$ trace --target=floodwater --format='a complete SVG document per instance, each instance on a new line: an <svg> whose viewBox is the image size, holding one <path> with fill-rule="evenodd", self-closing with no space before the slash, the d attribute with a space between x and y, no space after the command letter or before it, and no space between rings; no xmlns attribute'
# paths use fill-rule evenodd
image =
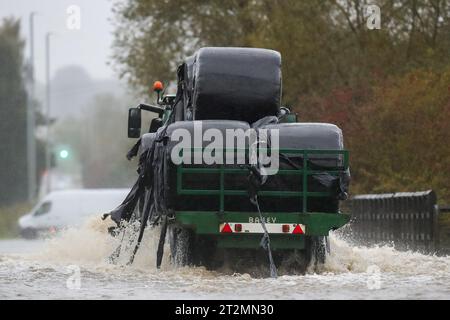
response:
<svg viewBox="0 0 450 320"><path fill-rule="evenodd" d="M174 268L170 264L166 253L161 270L155 269L155 259L157 232L147 232L144 242L132 266L126 266L126 257L116 265L108 263L108 257L117 245L107 233L104 223L96 219L88 222L83 228L66 230L53 239L32 241L20 240L0 240L0 299L258 299L445 299L450 299L450 257L428 256L413 252L399 252L391 247L366 248L351 244L334 233L331 237L331 253L323 269L318 273L310 272L302 276L281 276L276 279L266 278L255 278L247 274L232 274L208 271L202 268Z"/></svg>

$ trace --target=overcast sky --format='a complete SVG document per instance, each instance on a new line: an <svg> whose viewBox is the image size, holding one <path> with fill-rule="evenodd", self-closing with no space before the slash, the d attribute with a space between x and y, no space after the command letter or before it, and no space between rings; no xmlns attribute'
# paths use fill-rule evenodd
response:
<svg viewBox="0 0 450 320"><path fill-rule="evenodd" d="M22 19L22 35L27 41L29 36L29 13L35 10L39 14L35 19L35 67L37 79L42 82L45 78L45 34L49 31L56 33L51 42L52 65L52 74L59 68L69 65L82 65L92 77L103 79L117 77L107 62L110 61L113 26L110 20L113 15L111 10L113 5L118 0L0 0L0 19L11 16ZM75 17L67 13L68 8L72 5L80 7L81 30L70 30L67 26L68 19ZM30 52L27 47L26 58Z"/></svg>

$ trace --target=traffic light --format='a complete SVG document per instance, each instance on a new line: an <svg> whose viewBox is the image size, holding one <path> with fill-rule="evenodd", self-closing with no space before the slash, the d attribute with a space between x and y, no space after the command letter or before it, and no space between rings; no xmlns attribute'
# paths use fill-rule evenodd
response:
<svg viewBox="0 0 450 320"><path fill-rule="evenodd" d="M67 159L69 156L69 151L65 149L61 150L59 153L59 157L62 159Z"/></svg>

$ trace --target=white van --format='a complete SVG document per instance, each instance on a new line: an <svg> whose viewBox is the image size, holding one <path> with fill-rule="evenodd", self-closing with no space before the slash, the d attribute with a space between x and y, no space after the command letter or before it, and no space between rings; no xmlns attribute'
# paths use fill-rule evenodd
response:
<svg viewBox="0 0 450 320"><path fill-rule="evenodd" d="M41 233L52 233L66 227L76 227L81 225L89 217L96 214L100 217L103 213L107 213L114 209L121 204L126 197L130 190L128 189L83 189L81 190L69 190L52 192L43 198L30 213L20 218L19 223L20 234L26 238L33 238L37 236Z"/></svg>

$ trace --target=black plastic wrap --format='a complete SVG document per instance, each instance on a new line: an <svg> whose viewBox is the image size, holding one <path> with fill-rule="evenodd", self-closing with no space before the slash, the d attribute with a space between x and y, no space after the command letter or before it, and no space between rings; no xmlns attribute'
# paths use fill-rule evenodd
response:
<svg viewBox="0 0 450 320"><path fill-rule="evenodd" d="M258 129L279 129L279 149L329 150L344 150L342 130L333 124L321 123L284 123L278 124L261 125ZM347 198L350 179L350 173L348 169L338 176L333 176L326 172L309 176L307 182L309 192L329 192L333 195L328 198L308 198L308 212L338 212L339 201ZM261 190L303 191L302 175L278 175L269 177ZM261 207L268 211L275 211L300 212L303 205L300 198L281 198L260 198ZM316 170L342 170L344 163L343 155L309 155L308 161L308 168ZM280 153L280 169L303 169L303 155L286 154ZM269 130L269 137L272 137Z"/></svg>
<svg viewBox="0 0 450 320"><path fill-rule="evenodd" d="M276 129L279 131L279 138L280 148L285 149L293 149L316 150L324 149L333 150L343 150L344 148L343 137L341 129L335 125L326 123L284 123L280 124L274 124L262 125L258 128L267 130ZM313 164L326 167L337 167L342 166L343 161L343 157L338 155L311 155L309 158ZM301 158L301 154L297 156L289 154L289 158Z"/></svg>
<svg viewBox="0 0 450 320"><path fill-rule="evenodd" d="M155 133L150 133L144 134L141 138L139 151L139 155L141 155L146 151L151 148L157 136L157 135L156 131Z"/></svg>
<svg viewBox="0 0 450 320"><path fill-rule="evenodd" d="M281 57L278 52L264 49L244 48L202 48L196 53L194 66L192 95L193 115L195 120L220 119L237 120L252 123L266 116L275 116L279 114L281 95Z"/></svg>
<svg viewBox="0 0 450 320"><path fill-rule="evenodd" d="M176 171L177 167L173 164L170 158L172 150L178 142L172 141L168 138L166 156L166 160L168 171L166 175L167 179L165 188L166 192L166 197L169 201L166 205L172 210L211 211L217 211L219 204L219 196L210 196L176 195ZM248 123L240 121L224 120L206 120L204 121L184 121L176 122L168 127L167 134L168 137L176 130L183 129L188 131L191 135L193 142L195 128L202 130L198 132L202 135L209 129L216 129L220 131L225 139L227 129L238 130L245 133L250 127ZM211 174L197 174L184 174L183 186L190 189L219 189L219 174L215 173ZM246 175L234 176L226 176L227 186L237 188L238 186L245 190L246 188ZM194 163L194 153L192 153L190 158L192 163L182 165L187 168L197 168L201 167L214 168L219 168L218 164L207 165ZM203 148L210 144L210 141L203 141L198 147ZM222 160L225 164L226 158L225 151L222 155ZM248 149L248 139L246 139L243 147ZM227 168L234 168L239 167L239 165L228 165ZM192 148L196 147L193 143L189 146ZM243 198L248 202L248 197Z"/></svg>

